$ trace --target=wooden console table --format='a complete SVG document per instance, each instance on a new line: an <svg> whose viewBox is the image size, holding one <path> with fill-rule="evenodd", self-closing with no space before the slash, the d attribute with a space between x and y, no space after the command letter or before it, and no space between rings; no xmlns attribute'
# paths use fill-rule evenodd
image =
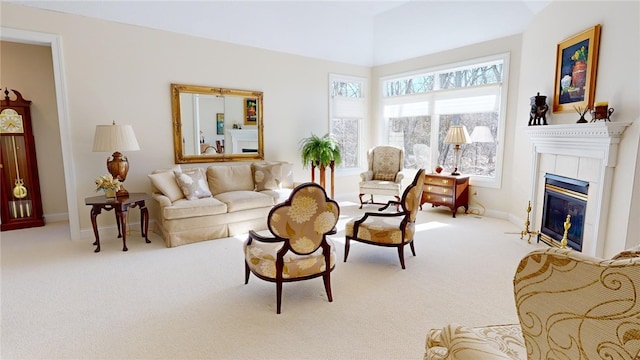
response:
<svg viewBox="0 0 640 360"><path fill-rule="evenodd" d="M420 206L425 203L431 203L433 207L442 205L450 208L455 219L457 210L460 206L464 206L466 214L468 210L468 194L469 176L463 175L453 176L455 175L431 174L426 174L424 182L423 192Z"/></svg>
<svg viewBox="0 0 640 360"><path fill-rule="evenodd" d="M106 198L105 195L85 198L85 204L92 206L91 211L91 221L96 241L92 244L97 246L94 252L100 252L100 241L98 232L96 219L103 209L107 211L115 210L116 220L118 231L118 238L122 237L123 245L123 251L128 251L126 244L127 222L127 217L128 209L138 207L141 214L140 222L141 230L141 235L147 243L151 242L148 238L148 228L149 216L145 201L151 197L147 194L143 193L130 193L128 197Z"/></svg>

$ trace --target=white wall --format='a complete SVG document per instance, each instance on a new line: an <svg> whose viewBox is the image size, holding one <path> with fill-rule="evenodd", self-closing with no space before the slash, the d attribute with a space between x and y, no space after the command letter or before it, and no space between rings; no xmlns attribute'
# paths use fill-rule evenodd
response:
<svg viewBox="0 0 640 360"><path fill-rule="evenodd" d="M558 43L597 24L602 26L596 85L595 101L607 101L615 110L611 120L625 122L637 122L640 117L640 47L640 3L615 1L599 2L582 1L576 2L554 1L539 14L522 35L522 61L520 73L520 88L517 102L519 118L524 119L529 110L529 98L539 92L547 96L550 102L553 96L553 85L555 80L556 48ZM607 241L604 256L610 256L624 248L638 243L637 231L631 231L637 224L640 213L640 192L637 185L640 169L636 166L638 154L638 144L640 130L635 123L625 131L619 150L619 156L612 187L611 210L609 214ZM520 126L516 127L513 154L512 177L509 181L513 186L509 212L519 215L522 205L529 200L531 185L531 142L525 131L526 125L522 121ZM579 117L576 112L550 114L549 124L575 123Z"/></svg>
<svg viewBox="0 0 640 360"><path fill-rule="evenodd" d="M179 83L264 91L265 157L271 160L285 160L296 164L294 175L297 181L310 180L310 172L299 165L298 140L313 133L321 135L328 132L328 73L337 73L369 77L370 68L330 62L241 46L161 31L20 6L1 2L0 20L4 27L61 35L74 162L75 166L80 227L86 237L91 237L89 208L84 205L84 198L95 194L94 178L106 172L105 160L108 154L91 152L95 125L108 124L115 120L119 123L133 125L142 150L125 154L130 159L130 171L125 183L130 192L149 192L149 182L146 175L155 169L174 166L171 119L170 83ZM357 181L341 181L336 184L336 193L357 193ZM113 220L109 217L98 219L101 225ZM133 211L131 222L139 215Z"/></svg>

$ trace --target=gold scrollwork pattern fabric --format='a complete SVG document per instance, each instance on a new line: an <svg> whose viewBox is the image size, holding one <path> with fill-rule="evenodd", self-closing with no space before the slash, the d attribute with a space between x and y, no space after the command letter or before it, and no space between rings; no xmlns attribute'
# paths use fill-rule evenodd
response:
<svg viewBox="0 0 640 360"><path fill-rule="evenodd" d="M614 260L599 260L568 249L549 248L532 252L520 262L514 280L515 300L529 359L626 359L630 360L637 359L640 351L640 257L631 257Z"/></svg>

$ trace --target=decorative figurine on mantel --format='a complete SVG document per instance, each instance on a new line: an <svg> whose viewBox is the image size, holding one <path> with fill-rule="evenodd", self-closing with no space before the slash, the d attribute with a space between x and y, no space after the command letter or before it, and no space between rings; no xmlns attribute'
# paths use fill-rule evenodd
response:
<svg viewBox="0 0 640 360"><path fill-rule="evenodd" d="M614 112L614 109L608 107L608 102L597 102L594 107L594 109L591 113L592 117L591 122L594 122L598 120L608 121L612 121L610 119L611 114Z"/></svg>
<svg viewBox="0 0 640 360"><path fill-rule="evenodd" d="M542 95L538 92L536 96L530 98L531 102L531 108L529 121L528 126L536 125L547 125L546 114L549 108L546 102L546 96Z"/></svg>
<svg viewBox="0 0 640 360"><path fill-rule="evenodd" d="M574 110L580 115L579 121L578 119L577 123L586 123L588 122L584 117L586 113L590 111L589 107L581 108L583 107L578 106L574 106Z"/></svg>

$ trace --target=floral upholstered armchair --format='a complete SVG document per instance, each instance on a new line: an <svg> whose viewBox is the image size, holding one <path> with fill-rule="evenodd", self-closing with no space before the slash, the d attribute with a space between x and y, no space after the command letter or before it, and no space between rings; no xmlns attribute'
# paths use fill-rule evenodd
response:
<svg viewBox="0 0 640 360"><path fill-rule="evenodd" d="M335 247L327 235L335 233L340 210L336 202L328 198L323 188L315 183L306 183L296 187L286 201L274 207L267 217L268 228L274 237L262 236L251 230L248 239L244 244L245 264L245 284L247 284L251 273L264 280L276 283L277 297L277 314L281 313L282 283L303 280L322 276L328 300L332 301L330 274L335 267L336 255Z"/></svg>
<svg viewBox="0 0 640 360"><path fill-rule="evenodd" d="M419 169L414 178L413 182L405 189L401 201L390 201L377 212L366 212L361 218L350 220L345 226L345 248L344 259L346 263L349 252L351 240L374 245L388 247L396 247L397 249L402 269L405 269L404 252L405 245L409 245L413 255L415 256L415 251L413 239L415 232L415 223L420 204L425 175L424 169ZM382 212L393 205L402 207L402 211L390 212Z"/></svg>
<svg viewBox="0 0 640 360"><path fill-rule="evenodd" d="M360 209L365 204L376 204L385 205L382 203L376 203L373 199L373 195L377 195L394 196L399 202L401 191L401 182L404 177L403 169L404 167L404 149L398 147L385 145L386 146L377 146L369 150L367 154L368 166L368 170L360 174L361 180L359 184L359 191ZM363 201L363 196L370 193L370 199Z"/></svg>
<svg viewBox="0 0 640 360"><path fill-rule="evenodd" d="M610 260L597 259L569 249L549 248L533 251L521 260L514 278L514 292L519 324L470 328L452 323L442 329L432 329L427 335L425 359L566 359L577 360L600 359L640 359L640 248L635 248L621 253Z"/></svg>

